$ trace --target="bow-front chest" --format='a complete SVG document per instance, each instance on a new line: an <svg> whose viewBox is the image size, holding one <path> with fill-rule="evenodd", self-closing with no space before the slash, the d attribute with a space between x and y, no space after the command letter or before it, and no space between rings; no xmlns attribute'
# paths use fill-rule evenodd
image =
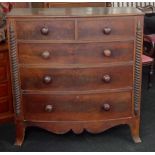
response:
<svg viewBox="0 0 155 155"><path fill-rule="evenodd" d="M135 142L140 142L139 133L141 82L141 58L143 34L143 14L139 11L133 8L102 8L64 8L42 9L14 9L8 16L8 35L9 41L12 76L12 83L14 98L14 107L16 122L16 144L21 145L24 138L25 128L28 126L37 126L59 134L65 133L71 130L75 133L79 134L85 130L92 133L98 133L117 125L124 124L128 124L131 130L132 136Z"/></svg>

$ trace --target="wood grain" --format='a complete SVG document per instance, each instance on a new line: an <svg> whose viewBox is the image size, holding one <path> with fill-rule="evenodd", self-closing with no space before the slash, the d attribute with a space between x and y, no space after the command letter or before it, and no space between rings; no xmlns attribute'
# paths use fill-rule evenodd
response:
<svg viewBox="0 0 155 155"><path fill-rule="evenodd" d="M88 21L86 20L82 21L84 20L78 22L78 39L83 40L96 40L110 38L117 38L121 36L122 38L123 36L128 37L133 36L135 31L134 28L134 18L130 17L121 17L123 18L115 17L111 17L110 20L107 18L101 19L103 20L93 19ZM104 29L106 28L110 28L111 30L110 34L104 34Z"/></svg>
<svg viewBox="0 0 155 155"><path fill-rule="evenodd" d="M71 40L75 38L74 26L74 21L68 20L70 21L63 21L59 20L55 21L37 20L39 21L29 21L25 22L19 21L16 23L17 30L18 29L17 33L17 37L18 39L33 40L47 40L51 39L56 40ZM41 30L43 27L47 27L49 32L47 35L43 35L41 32Z"/></svg>
<svg viewBox="0 0 155 155"><path fill-rule="evenodd" d="M126 87L131 86L132 88L132 82L133 84L132 77L132 72L133 66L118 66L116 67L112 66L110 67L98 68L92 69L94 68L86 69L88 68L78 69L58 69L42 68L38 68L32 69L34 68L21 68L20 73L21 71L21 88L24 90L42 90L51 91L49 90L58 91L63 91L82 90L86 90L107 89L114 89ZM106 83L103 79L104 75L109 75L111 78L110 82ZM49 75L51 78L51 82L47 83L44 82L44 78ZM125 71L127 70L128 72Z"/></svg>
<svg viewBox="0 0 155 155"><path fill-rule="evenodd" d="M37 44L29 43L19 43L18 50L19 48L18 54L19 52L19 63L22 64L78 64L103 63L111 63L125 61L129 61L133 60L133 54L131 51L133 48L133 41L127 41L123 42L119 42L99 43L75 43L71 44L67 43L54 43L48 44L50 43L42 44L44 43ZM111 55L108 57L104 55L104 50L105 50L108 49L111 51ZM47 58L43 58L42 54L46 51L50 52L49 53L49 57Z"/></svg>
<svg viewBox="0 0 155 155"><path fill-rule="evenodd" d="M25 116L26 120L30 120L51 121L85 121L83 120L88 121L103 120L116 118L123 117L127 117L131 116L132 113L131 108L131 92L125 92L121 93L110 93L92 94L91 96L87 94L83 95L51 95L49 96L48 94L40 95L27 94L23 94L23 100L25 107L24 106L25 112ZM46 112L45 109L46 105L52 105L53 107L52 111L50 112ZM103 107L106 102L110 105L110 109L109 111L105 111Z"/></svg>

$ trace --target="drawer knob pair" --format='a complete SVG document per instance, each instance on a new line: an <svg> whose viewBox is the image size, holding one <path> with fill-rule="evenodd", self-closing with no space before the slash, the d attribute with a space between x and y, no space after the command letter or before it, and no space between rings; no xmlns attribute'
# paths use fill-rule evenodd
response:
<svg viewBox="0 0 155 155"><path fill-rule="evenodd" d="M48 112L52 112L53 110L53 106L51 105L46 105L45 107L45 111ZM104 105L103 103L103 108L105 111L109 111L111 108L110 104L106 103Z"/></svg>
<svg viewBox="0 0 155 155"><path fill-rule="evenodd" d="M111 76L107 74L103 76L103 80L105 83L109 83L111 80Z"/></svg>
<svg viewBox="0 0 155 155"><path fill-rule="evenodd" d="M43 82L46 84L48 84L52 82L52 77L49 75L47 75L43 77Z"/></svg>
<svg viewBox="0 0 155 155"><path fill-rule="evenodd" d="M46 35L49 33L49 30L47 26L43 26L45 27L42 27L40 31L41 31L41 34Z"/></svg>
<svg viewBox="0 0 155 155"><path fill-rule="evenodd" d="M49 51L45 51L41 53L42 58L47 59L50 57L50 52Z"/></svg>
<svg viewBox="0 0 155 155"><path fill-rule="evenodd" d="M109 111L111 108L110 104L106 103L103 104L103 108L105 111Z"/></svg>
<svg viewBox="0 0 155 155"><path fill-rule="evenodd" d="M48 112L52 112L53 108L53 106L51 105L46 105L45 107L45 111Z"/></svg>
<svg viewBox="0 0 155 155"><path fill-rule="evenodd" d="M112 53L111 50L107 49L105 49L104 52L104 56L109 57L110 57Z"/></svg>
<svg viewBox="0 0 155 155"><path fill-rule="evenodd" d="M112 31L110 27L105 27L103 31L103 32L105 35L109 35L111 32Z"/></svg>

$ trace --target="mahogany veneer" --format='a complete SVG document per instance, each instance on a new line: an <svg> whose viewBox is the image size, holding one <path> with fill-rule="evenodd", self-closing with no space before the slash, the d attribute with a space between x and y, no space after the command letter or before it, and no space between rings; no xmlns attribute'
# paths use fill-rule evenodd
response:
<svg viewBox="0 0 155 155"><path fill-rule="evenodd" d="M49 64L76 64L80 63L84 64L97 63L115 62L132 61L133 59L133 52L131 52L134 47L134 42L132 41L126 41L122 42L96 43L48 43L44 44L42 43L38 44L30 43L20 43L18 47L19 49L18 54L19 52L19 58L20 64L32 64L43 63L48 65ZM108 50L110 50L110 52L108 56L106 52L108 48Z"/></svg>
<svg viewBox="0 0 155 155"><path fill-rule="evenodd" d="M135 8L99 8L64 8L42 9L14 9L8 16L8 26L10 49L10 56L12 64L12 76L14 95L14 104L16 120L16 144L21 145L24 139L25 129L28 126L37 126L59 134L65 133L71 130L77 134L86 130L93 133L98 133L117 125L124 124L128 124L131 130L132 136L135 142L140 142L139 133L141 85L141 59L143 31L143 14Z"/></svg>
<svg viewBox="0 0 155 155"><path fill-rule="evenodd" d="M36 120L40 117L41 121L47 121L45 120L49 119L52 121L58 120L61 121L97 121L95 120L101 121L109 119L117 118L126 117L130 116L132 114L131 105L131 93L129 92L116 92L114 93L97 93L89 94L91 93L81 94L74 94L70 95L66 94L51 95L43 94L36 95L28 94L24 94L23 97L23 101L25 106L24 108L26 112L25 111L25 116L27 120ZM47 105L51 105L51 101L52 103L52 110L48 109ZM108 104L110 104L110 108L109 106Z"/></svg>
<svg viewBox="0 0 155 155"><path fill-rule="evenodd" d="M112 89L128 87L132 87L133 81L132 77L133 77L132 71L133 69L132 65L130 65L120 66L97 67L97 68L93 66L85 68L80 67L82 68L77 69L75 65L75 68L67 69L63 66L60 70L60 68L53 69L49 68L39 68L21 67L20 71L21 75L21 86L22 90L40 90L61 91L72 91L76 90L78 91L87 90L108 89ZM128 70L128 72L125 71Z"/></svg>

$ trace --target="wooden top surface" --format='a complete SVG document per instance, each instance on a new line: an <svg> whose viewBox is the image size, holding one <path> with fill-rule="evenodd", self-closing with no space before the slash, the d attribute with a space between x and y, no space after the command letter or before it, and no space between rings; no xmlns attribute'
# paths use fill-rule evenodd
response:
<svg viewBox="0 0 155 155"><path fill-rule="evenodd" d="M74 7L70 8L19 8L11 9L13 10L9 13L7 17L28 17L89 17L96 16L94 17L111 16L124 16L137 15L141 15L145 14L143 13L139 10L135 8L127 7L118 8L108 7L76 7L72 8Z"/></svg>

